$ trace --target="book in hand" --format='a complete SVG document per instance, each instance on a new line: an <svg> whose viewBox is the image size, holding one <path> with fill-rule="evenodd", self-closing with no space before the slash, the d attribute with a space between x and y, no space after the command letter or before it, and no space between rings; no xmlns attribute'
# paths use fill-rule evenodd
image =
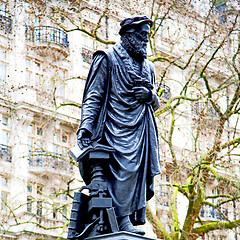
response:
<svg viewBox="0 0 240 240"><path fill-rule="evenodd" d="M69 150L69 153L72 158L77 162L81 160L83 157L92 152L95 152L100 151L108 153L116 151L115 150L115 149L109 146L104 145L100 144L97 142L93 142L88 146L81 149L78 145L77 145Z"/></svg>

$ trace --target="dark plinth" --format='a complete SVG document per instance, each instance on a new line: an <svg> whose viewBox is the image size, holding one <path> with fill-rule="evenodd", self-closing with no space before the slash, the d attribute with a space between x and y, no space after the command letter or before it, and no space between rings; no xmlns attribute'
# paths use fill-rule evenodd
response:
<svg viewBox="0 0 240 240"><path fill-rule="evenodd" d="M155 239L146 237L130 233L126 232L119 232L115 233L112 233L98 236L86 238L85 240L157 240Z"/></svg>

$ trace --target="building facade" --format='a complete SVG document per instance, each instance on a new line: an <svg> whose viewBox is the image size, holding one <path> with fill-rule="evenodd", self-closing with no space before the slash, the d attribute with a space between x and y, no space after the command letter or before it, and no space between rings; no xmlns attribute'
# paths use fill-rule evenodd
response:
<svg viewBox="0 0 240 240"><path fill-rule="evenodd" d="M109 41L118 41L119 22L124 18L136 14L145 14L155 19L156 35L149 45L149 58L156 61L156 78L159 90L164 89L161 94L163 112L157 116L159 132L162 166L162 175L156 178L156 197L149 203L170 233L172 227L169 223L172 217L169 212L173 183L187 180L186 165L191 164L213 142L214 123L218 121L219 114L211 104L200 97L205 84L200 81L195 85L198 80L197 74L215 51L216 38L209 38L197 49L202 40L200 36L211 35L210 28L216 23L222 27L234 18L226 15L225 9L231 7L240 10L235 1L216 1L214 5L207 0L197 1L156 1L150 2L141 0L111 1L94 0L86 1L0 1L0 132L1 140L0 157L1 199L0 212L1 230L0 235L2 239L49 239L66 238L68 220L69 222L73 192L82 185L77 166L69 156L67 151L76 144L76 133L81 117L81 101L86 77L91 63L92 55L95 50L109 48ZM219 198L209 198L209 204L202 206L199 216L201 220L206 222L238 219L238 194L235 201L229 201L217 208L215 206ZM172 121L171 113L164 110L171 99L182 94L182 86L189 81L193 87L186 91L186 98L198 99L188 103L182 103L176 112L175 125L176 129L172 137L172 150L167 144ZM227 58L220 57L212 62L207 71L212 76L211 87L218 86L220 81L232 78L231 70L227 65ZM230 239L240 239L237 228L231 230L223 230L208 233L198 238L211 240ZM206 186L209 196L223 196L229 194L229 188L225 188L224 182L220 183L210 176ZM176 204L180 227L184 222L188 201L182 194L177 193ZM234 58L231 54L239 43L239 33L229 35L227 51L220 54ZM239 134L239 124L235 118L231 118L223 135L226 140L235 130L235 136ZM225 88L226 94L218 98L224 108L228 106L236 84ZM174 175L174 158L181 162L183 172ZM144 226L149 237L156 237L152 226L148 223ZM213 8L212 21L206 30L206 19ZM239 167L235 163L234 173L238 178ZM184 63L193 58L195 64L189 63L189 69ZM172 11L171 16L166 18L168 11ZM239 156L235 155L234 161L238 161ZM186 3L189 10L185 15ZM191 57L191 52L199 54ZM225 173L231 175L231 171Z"/></svg>

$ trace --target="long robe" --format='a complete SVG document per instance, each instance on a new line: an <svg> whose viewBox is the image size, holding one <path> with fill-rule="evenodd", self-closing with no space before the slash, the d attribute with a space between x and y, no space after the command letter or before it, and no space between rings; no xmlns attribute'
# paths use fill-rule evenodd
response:
<svg viewBox="0 0 240 240"><path fill-rule="evenodd" d="M153 195L153 177L160 173L157 131L154 115L154 111L159 107L159 99L154 88L150 89L152 93L152 97L150 101L144 103L135 99L133 87L137 85L154 86L154 71L153 64L145 59L139 68L121 44L116 44L113 48L105 52L101 51L96 52L90 69L85 88L82 107L82 118L80 129L86 129L93 134L94 140L112 147L116 150L107 164L105 175L106 182L118 217L123 216L130 215L134 225L145 223L145 215L146 201L150 199ZM84 180L88 184L90 181L90 171L87 159L80 162L80 171Z"/></svg>

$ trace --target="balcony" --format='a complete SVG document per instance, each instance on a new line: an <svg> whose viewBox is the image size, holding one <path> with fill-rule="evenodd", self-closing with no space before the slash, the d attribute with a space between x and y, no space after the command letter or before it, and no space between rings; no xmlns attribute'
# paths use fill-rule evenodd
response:
<svg viewBox="0 0 240 240"><path fill-rule="evenodd" d="M68 37L67 33L63 30L62 29L48 26L44 26L34 27L26 26L25 31L25 38L35 44L32 47L36 49L39 55L44 56L42 57L50 56L54 57L57 59L64 57L67 57L69 53L68 48L69 50L69 44Z"/></svg>
<svg viewBox="0 0 240 240"><path fill-rule="evenodd" d="M21 212L21 213L17 215L18 220L20 225L24 230L22 233L22 239L27 239L31 238L29 235L35 234L35 238L38 239L44 239L43 236L45 236L45 239L59 239L58 236L61 236L60 240L61 239L66 239L67 235L68 228L65 226L65 222L61 220L48 218L49 217L45 216L40 217L35 214L27 212ZM16 232L15 236L7 238L8 239L17 239L16 234ZM4 217L10 221L9 216ZM1 213L0 218L3 214ZM18 227L18 232L20 232L19 229ZM8 223L6 220L6 224ZM11 236L9 232L8 232L10 236Z"/></svg>
<svg viewBox="0 0 240 240"><path fill-rule="evenodd" d="M197 124L201 124L208 128L213 129L219 124L219 115L213 107L210 102L204 102L196 101L198 102L193 102L191 105L192 115L193 119Z"/></svg>
<svg viewBox="0 0 240 240"><path fill-rule="evenodd" d="M4 32L5 33L10 33L12 29L12 20L10 14L8 12L1 10L0 11L0 30Z"/></svg>
<svg viewBox="0 0 240 240"><path fill-rule="evenodd" d="M0 158L2 161L11 162L12 160L12 154L11 147L1 144L0 145Z"/></svg>
<svg viewBox="0 0 240 240"><path fill-rule="evenodd" d="M54 173L62 175L69 175L73 174L73 164L69 162L68 161L67 157L66 157L59 155L56 156L56 154L39 151L35 152L30 153L28 159L28 164L30 168L29 170L33 173L37 174L41 174L43 175L50 172L50 173Z"/></svg>
<svg viewBox="0 0 240 240"><path fill-rule="evenodd" d="M220 207L217 209L214 208L209 206L203 206L200 211L200 217L205 219L218 220L223 220L228 218L228 209L226 208Z"/></svg>

